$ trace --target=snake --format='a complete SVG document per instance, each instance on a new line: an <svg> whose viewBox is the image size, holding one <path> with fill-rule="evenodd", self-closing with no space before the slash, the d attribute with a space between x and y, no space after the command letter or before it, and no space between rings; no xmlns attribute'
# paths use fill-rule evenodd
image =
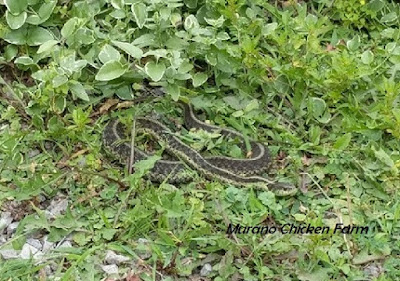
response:
<svg viewBox="0 0 400 281"><path fill-rule="evenodd" d="M259 175L269 170L271 159L268 147L251 139L247 139L250 147L251 157L242 159L224 156L205 156L182 141L166 126L154 118L144 117L135 117L135 127L136 133L142 132L150 135L163 145L167 153L173 155L176 159L172 160L162 159L157 160L154 165L146 175L152 182L161 182L166 181L173 184L185 183L193 180L193 175L187 172L187 166L212 181L217 180L231 185L266 189L278 196L291 196L297 193L297 189L292 183L278 182ZM110 153L122 164L128 163L132 151L131 142L127 140L126 129L119 119L112 119L104 129L102 137L105 148ZM178 103L183 109L184 123L186 128L201 129L208 132L218 132L222 136L241 140L239 146L242 151L246 152L246 139L243 134L231 129L208 124L198 119L190 103L179 101ZM151 154L134 145L134 162L147 159Z"/></svg>

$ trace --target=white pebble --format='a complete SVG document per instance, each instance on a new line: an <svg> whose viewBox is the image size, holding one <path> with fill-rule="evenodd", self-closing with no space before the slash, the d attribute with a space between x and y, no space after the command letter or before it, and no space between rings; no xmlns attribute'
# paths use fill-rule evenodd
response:
<svg viewBox="0 0 400 281"><path fill-rule="evenodd" d="M210 272L211 274L212 268L211 264L207 263L206 263L201 270L200 273L201 276L205 276L209 275Z"/></svg>

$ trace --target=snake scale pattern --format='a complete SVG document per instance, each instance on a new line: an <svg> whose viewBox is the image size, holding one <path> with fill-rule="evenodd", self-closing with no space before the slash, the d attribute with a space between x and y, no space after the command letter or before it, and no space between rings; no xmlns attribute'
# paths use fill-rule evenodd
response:
<svg viewBox="0 0 400 281"><path fill-rule="evenodd" d="M264 188L272 191L278 196L285 196L294 195L297 191L293 184L276 182L258 175L267 171L271 161L268 148L261 143L249 140L252 158L243 159L221 156L203 157L200 153L181 141L171 130L161 123L153 119L139 116L136 120L136 132L141 132L148 133L158 141L164 145L166 151L177 158L177 160L169 160L161 159L157 161L152 169L147 175L150 180L156 182L161 182L165 180L171 183L181 183L190 181L193 177L187 172L187 166L195 170L210 180L218 180L222 182L239 186L252 186L258 188ZM103 142L106 148L123 164L127 163L130 157L131 151L131 146L125 133L125 127L117 118L108 123L103 132ZM225 137L233 138L237 138L241 140L240 147L244 153L246 150L245 139L243 135L236 131L204 123L197 118L190 104L178 102L183 108L185 125L188 129L193 128L202 129L209 132L217 132ZM134 149L134 162L149 158L149 154L135 146Z"/></svg>

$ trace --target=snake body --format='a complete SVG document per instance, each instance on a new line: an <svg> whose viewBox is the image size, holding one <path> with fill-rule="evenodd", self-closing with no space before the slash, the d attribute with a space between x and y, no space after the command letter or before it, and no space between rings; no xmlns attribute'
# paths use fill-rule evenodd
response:
<svg viewBox="0 0 400 281"><path fill-rule="evenodd" d="M193 178L185 172L186 168L184 163L200 173L208 179L213 180L217 179L223 182L240 186L246 186L265 187L272 191L279 196L293 195L297 190L293 185L289 184L276 182L257 175L267 170L270 163L269 149L261 143L249 140L252 158L247 159L243 159L220 156L203 157L200 153L184 143L180 139L175 136L173 132L164 125L153 119L139 116L136 120L136 125L137 131L144 132L149 134L159 141L164 144L166 151L180 160L174 161L161 159L157 161L148 175L151 181L161 182L166 179L171 183L189 182ZM108 123L103 132L103 142L107 149L112 152L121 163L126 163L131 153L131 149L130 142L121 140L126 140L124 125L119 120L115 119ZM245 140L242 134L232 130L207 124L197 119L191 105L181 102L180 103L184 110L185 127L190 128L196 128L211 132L218 131L223 137L237 138L241 140L240 147L242 151L246 151ZM148 158L149 154L134 146L134 162Z"/></svg>

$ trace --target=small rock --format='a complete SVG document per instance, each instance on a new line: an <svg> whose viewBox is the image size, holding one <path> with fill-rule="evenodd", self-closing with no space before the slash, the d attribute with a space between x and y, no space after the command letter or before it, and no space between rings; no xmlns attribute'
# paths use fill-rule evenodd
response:
<svg viewBox="0 0 400 281"><path fill-rule="evenodd" d="M16 250L12 249L3 249L5 250L0 250L0 254L5 260L10 259L18 258L18 252Z"/></svg>
<svg viewBox="0 0 400 281"><path fill-rule="evenodd" d="M67 209L68 205L68 201L66 198L62 198L58 197L58 198L53 199L50 204L50 205L46 211L46 216L49 218L54 218L59 215L63 213Z"/></svg>
<svg viewBox="0 0 400 281"><path fill-rule="evenodd" d="M54 272L58 270L59 266L59 265L53 262L50 264L50 267L53 272Z"/></svg>
<svg viewBox="0 0 400 281"><path fill-rule="evenodd" d="M71 242L67 240L68 241L65 241L60 245L56 248L71 248L72 246Z"/></svg>
<svg viewBox="0 0 400 281"><path fill-rule="evenodd" d="M7 241L6 237L2 236L0 236L0 246L7 242Z"/></svg>
<svg viewBox="0 0 400 281"><path fill-rule="evenodd" d="M9 224L7 228L7 235L11 235L14 234L19 224L19 222L14 222L10 224Z"/></svg>
<svg viewBox="0 0 400 281"><path fill-rule="evenodd" d="M40 154L40 151L37 149L32 149L34 150L30 150L27 155L29 157L27 158L32 158Z"/></svg>
<svg viewBox="0 0 400 281"><path fill-rule="evenodd" d="M21 253L20 251L19 257L22 259L30 259L32 255L35 259L41 256L42 254L38 249L34 247L27 243L22 247Z"/></svg>
<svg viewBox="0 0 400 281"><path fill-rule="evenodd" d="M139 243L146 244L148 243L148 240L144 238L139 238L137 242Z"/></svg>
<svg viewBox="0 0 400 281"><path fill-rule="evenodd" d="M136 249L139 257L143 260L149 259L152 255L152 254L149 248L148 243L149 242L147 239L143 238L140 238L137 240L138 244Z"/></svg>
<svg viewBox="0 0 400 281"><path fill-rule="evenodd" d="M9 128L9 124L3 123L4 124L0 124L0 131L2 131L6 129L8 126Z"/></svg>
<svg viewBox="0 0 400 281"><path fill-rule="evenodd" d="M126 262L132 260L128 257L121 255L116 254L114 251L108 250L105 257L105 262L108 264L116 264L118 265L124 262Z"/></svg>
<svg viewBox="0 0 400 281"><path fill-rule="evenodd" d="M44 144L45 149L47 150L51 150L54 146L54 144L53 143L49 141L45 141Z"/></svg>
<svg viewBox="0 0 400 281"><path fill-rule="evenodd" d="M27 243L32 246L39 250L43 249L42 248L42 244L40 240L31 238L28 238L26 242Z"/></svg>
<svg viewBox="0 0 400 281"><path fill-rule="evenodd" d="M1 219L8 219L12 217L11 214L11 212L2 212L0 216Z"/></svg>
<svg viewBox="0 0 400 281"><path fill-rule="evenodd" d="M78 164L79 167L84 168L86 165L86 158L85 157L81 157L83 158L79 159Z"/></svg>
<svg viewBox="0 0 400 281"><path fill-rule="evenodd" d="M1 232L11 224L13 219L10 212L4 212L1 214L0 221L0 232Z"/></svg>
<svg viewBox="0 0 400 281"><path fill-rule="evenodd" d="M150 252L141 252L143 253L138 253L138 256L141 258L139 259L145 260L149 259L152 255L152 253Z"/></svg>
<svg viewBox="0 0 400 281"><path fill-rule="evenodd" d="M46 275L46 276L50 277L49 276L53 275L54 271L53 271L51 266L50 265L46 265L44 268L44 271Z"/></svg>
<svg viewBox="0 0 400 281"><path fill-rule="evenodd" d="M372 264L368 264L364 269L364 272L372 279L378 278L384 271L384 270L381 264L377 263L370 263Z"/></svg>
<svg viewBox="0 0 400 281"><path fill-rule="evenodd" d="M55 243L48 241L48 236L44 236L46 237L43 237L43 243L42 252L46 253L47 252L54 248L55 244Z"/></svg>
<svg viewBox="0 0 400 281"><path fill-rule="evenodd" d="M102 270L108 274L110 275L113 274L118 274L119 269L117 265L113 264L109 265L101 265Z"/></svg>
<svg viewBox="0 0 400 281"><path fill-rule="evenodd" d="M202 267L202 268L200 272L201 277L202 276L206 276L208 275L212 272L212 268L211 264L207 263Z"/></svg>
<svg viewBox="0 0 400 281"><path fill-rule="evenodd" d="M137 254L140 259L145 260L149 259L152 255L151 251L146 247L144 250L144 247L139 247L137 248L136 249Z"/></svg>
<svg viewBox="0 0 400 281"><path fill-rule="evenodd" d="M238 258L236 259L235 260L235 264L243 264L244 261L242 259Z"/></svg>

